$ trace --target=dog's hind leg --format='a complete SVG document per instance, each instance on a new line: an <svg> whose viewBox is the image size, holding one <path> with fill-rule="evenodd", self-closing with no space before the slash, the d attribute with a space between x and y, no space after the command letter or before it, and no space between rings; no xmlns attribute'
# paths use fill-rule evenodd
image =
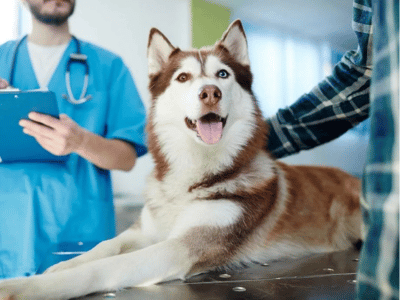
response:
<svg viewBox="0 0 400 300"><path fill-rule="evenodd" d="M49 273L56 272L67 269L72 268L85 263L104 258L120 254L137 250L148 246L151 244L150 239L144 236L141 232L139 228L133 227L123 232L115 238L99 243L98 245L88 252L74 258L57 264L51 267L44 272Z"/></svg>

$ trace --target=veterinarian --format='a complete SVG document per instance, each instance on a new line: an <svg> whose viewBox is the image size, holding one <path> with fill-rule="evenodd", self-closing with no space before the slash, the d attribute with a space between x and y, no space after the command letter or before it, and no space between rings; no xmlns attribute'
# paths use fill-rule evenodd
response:
<svg viewBox="0 0 400 300"><path fill-rule="evenodd" d="M370 116L371 120L370 147L363 178L363 193L361 201L364 215L365 238L360 257L357 281L357 299L399 299L399 1L373 1L373 6L370 0L355 0L353 6L353 28L357 36L359 47L357 51L349 51L335 67L332 74L310 92L301 98L289 108L280 110L277 115L268 120L271 132L267 148L278 158L320 145L334 139ZM372 32L374 32L374 40L372 43ZM374 50L374 59L371 57Z"/></svg>
<svg viewBox="0 0 400 300"><path fill-rule="evenodd" d="M30 119L20 123L22 130L34 137L47 150L54 154L69 156L65 163L0 163L0 278L33 275L51 249L62 242L98 242L115 236L114 214L110 170L115 169L128 171L134 167L136 158L146 153L144 132L145 120L145 110L129 70L118 56L87 42L73 38L69 30L68 19L74 12L75 0L21 0L32 14L32 32L17 45L19 41L10 41L0 46L0 85L3 89L11 79L13 86L22 90L46 88L56 93L60 114L60 119L38 114L29 115ZM86 65L71 63L70 76L71 96L66 81L66 67L71 54L79 52L87 57L89 72L86 95L91 96L79 102L84 83ZM78 103L70 102L73 97ZM6 126L2 126L0 130L6 130ZM12 59L15 53L15 63Z"/></svg>

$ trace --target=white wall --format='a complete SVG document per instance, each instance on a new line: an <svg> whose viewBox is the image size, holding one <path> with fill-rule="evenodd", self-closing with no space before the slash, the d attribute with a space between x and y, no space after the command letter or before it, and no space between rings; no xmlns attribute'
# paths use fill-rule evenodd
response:
<svg viewBox="0 0 400 300"><path fill-rule="evenodd" d="M190 13L190 1L186 0L115 0L111 1L97 0L77 0L75 13L70 20L71 31L78 37L92 42L120 55L131 70L144 101L148 104L147 77L147 62L146 55L149 30L153 27L158 27L173 43L183 47L189 47L191 42Z"/></svg>
<svg viewBox="0 0 400 300"><path fill-rule="evenodd" d="M9 40L17 38L18 30L17 22L18 18L18 4L17 0L9 0L1 3L0 16L0 44L1 44Z"/></svg>

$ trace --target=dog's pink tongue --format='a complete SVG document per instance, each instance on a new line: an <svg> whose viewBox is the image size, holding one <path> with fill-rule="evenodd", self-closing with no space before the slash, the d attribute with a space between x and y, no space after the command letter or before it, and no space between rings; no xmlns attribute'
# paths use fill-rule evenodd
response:
<svg viewBox="0 0 400 300"><path fill-rule="evenodd" d="M223 128L222 122L217 122L205 123L198 120L197 123L197 131L203 141L208 144L214 144L218 142L221 139Z"/></svg>

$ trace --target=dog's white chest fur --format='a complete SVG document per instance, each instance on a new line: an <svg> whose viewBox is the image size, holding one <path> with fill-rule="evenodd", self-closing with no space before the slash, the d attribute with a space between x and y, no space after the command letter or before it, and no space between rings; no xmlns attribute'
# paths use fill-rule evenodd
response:
<svg viewBox="0 0 400 300"><path fill-rule="evenodd" d="M226 227L236 223L243 213L243 209L240 203L235 203L229 200L219 199L218 201L204 200L208 195L223 192L228 192L233 194L242 191L251 190L257 183L261 185L276 175L272 171L275 164L264 152L260 152L254 160L248 167L246 171L234 178L206 188L191 189L195 184L203 179L204 172L192 174L193 168L183 168L187 171L181 173L170 171L165 177L162 182L156 179L154 174L148 178L145 194L147 199L145 208L142 213L141 220L142 228L157 241L163 240L172 236L176 236L196 226L207 226Z"/></svg>

